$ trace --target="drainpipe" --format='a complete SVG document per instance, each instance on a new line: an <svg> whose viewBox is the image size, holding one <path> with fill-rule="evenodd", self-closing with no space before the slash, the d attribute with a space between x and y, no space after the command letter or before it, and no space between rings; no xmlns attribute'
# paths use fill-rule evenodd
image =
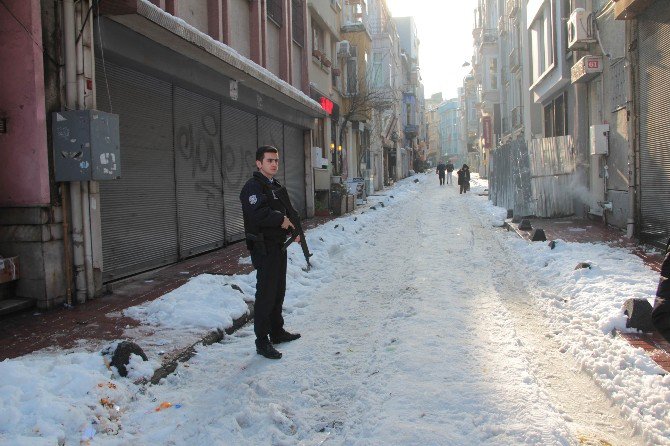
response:
<svg viewBox="0 0 670 446"><path fill-rule="evenodd" d="M70 193L70 209L72 217L71 225L72 231L73 254L74 260L73 264L76 302L83 303L86 298L86 282L84 269L84 260L82 208L81 186L80 182L73 182L69 185ZM63 14L64 32L65 80L66 110L73 110L77 108L77 52L75 43L76 35L74 0L63 0L62 4Z"/></svg>
<svg viewBox="0 0 670 446"><path fill-rule="evenodd" d="M633 65L634 51L630 49L637 33L636 27L637 21L632 21L626 23L626 41L628 56L625 61L628 80L627 92L628 100L627 110L628 116L628 147L629 151L628 156L628 208L627 229L626 234L627 238L633 238L635 227L636 195L636 170L637 158L636 154L637 142L637 113L636 100L634 96L635 87L634 86L635 80L634 63Z"/></svg>
<svg viewBox="0 0 670 446"><path fill-rule="evenodd" d="M81 202L83 230L84 263L84 267L86 290L86 298L91 300L94 296L93 269L91 239L89 181L84 181L79 184L81 184ZM76 44L76 51L77 55L76 62L77 98L77 109L86 109L85 96L85 89L84 56L85 58L83 41L84 43L83 32L87 32L91 22L87 21L86 30L82 31L82 36ZM85 18L83 15L87 13L86 3L82 0L76 4L75 30L81 30Z"/></svg>

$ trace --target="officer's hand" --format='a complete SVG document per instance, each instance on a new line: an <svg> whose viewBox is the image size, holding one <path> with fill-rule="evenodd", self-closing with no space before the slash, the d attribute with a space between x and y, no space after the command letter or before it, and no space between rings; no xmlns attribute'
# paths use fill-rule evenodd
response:
<svg viewBox="0 0 670 446"><path fill-rule="evenodd" d="M283 222L281 226L281 228L286 230L290 228L294 230L294 226L291 222L288 217L285 216Z"/></svg>

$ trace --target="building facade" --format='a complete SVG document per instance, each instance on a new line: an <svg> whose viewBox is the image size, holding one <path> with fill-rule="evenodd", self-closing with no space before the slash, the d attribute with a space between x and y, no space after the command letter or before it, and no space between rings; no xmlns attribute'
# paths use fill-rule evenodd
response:
<svg viewBox="0 0 670 446"><path fill-rule="evenodd" d="M0 163L0 178L10 178L13 170L27 173L3 185L0 200L1 254L19 256L25 269L12 295L36 301L40 308L50 308L63 303L83 302L100 294L108 282L174 262L244 238L239 191L254 168L254 151L261 144L278 146L284 164L277 178L288 188L296 208L305 216L313 213L311 131L314 120L327 116L322 106L308 97L307 3L298 0L260 1L233 0L208 2L181 0L104 2L94 9L89 1L52 3L9 1L6 6L20 14L42 39L49 64L41 67L33 40L9 13L1 15L3 32L21 48L1 51L2 78L12 81L0 88L4 103L11 104L4 112L8 123L37 117L36 136L18 159ZM80 153L54 150L68 134L63 124L74 110L98 110L118 117L118 132L106 134L110 141L118 137L118 152L100 157L105 168L114 171L114 179L96 180L87 175L88 161L79 163ZM8 125L0 140L3 147L17 146L21 128ZM62 158L79 164L77 177L61 169ZM30 91L31 117L24 114L25 105L16 99ZM30 84L15 83L32 75Z"/></svg>

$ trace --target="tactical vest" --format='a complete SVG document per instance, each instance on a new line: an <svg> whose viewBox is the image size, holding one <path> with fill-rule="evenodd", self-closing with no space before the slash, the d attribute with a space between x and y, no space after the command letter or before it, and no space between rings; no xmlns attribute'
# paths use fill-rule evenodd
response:
<svg viewBox="0 0 670 446"><path fill-rule="evenodd" d="M286 240L288 231L280 227L259 227L249 221L246 215L244 215L244 223L245 233L256 237L266 242L282 244ZM280 188L273 183L271 184L255 176L251 177L262 186L263 192L267 198L267 201L271 209L278 211L287 216L287 211L279 199L274 194L274 188ZM253 250L254 242L248 235L245 241L249 250Z"/></svg>

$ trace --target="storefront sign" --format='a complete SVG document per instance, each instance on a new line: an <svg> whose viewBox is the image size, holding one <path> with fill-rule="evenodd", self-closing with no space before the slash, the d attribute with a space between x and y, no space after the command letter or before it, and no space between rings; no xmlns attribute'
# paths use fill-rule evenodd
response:
<svg viewBox="0 0 670 446"><path fill-rule="evenodd" d="M319 102L322 108L326 111L328 115L332 114L333 108L333 102L327 98L322 96L321 98L320 96Z"/></svg>
<svg viewBox="0 0 670 446"><path fill-rule="evenodd" d="M603 72L602 56L593 56L589 55L583 57L572 66L571 71L571 79L572 83L582 82L586 82Z"/></svg>

